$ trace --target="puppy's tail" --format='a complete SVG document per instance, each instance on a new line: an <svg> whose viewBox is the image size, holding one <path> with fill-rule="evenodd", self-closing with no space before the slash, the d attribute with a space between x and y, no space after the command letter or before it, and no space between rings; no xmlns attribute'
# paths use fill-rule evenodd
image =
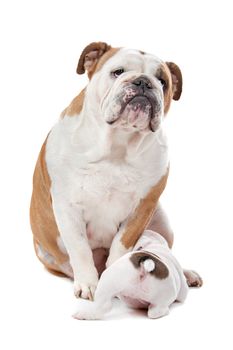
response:
<svg viewBox="0 0 233 350"><path fill-rule="evenodd" d="M141 264L143 265L145 271L147 272L151 272L155 270L155 263L152 259L148 258L149 259L145 259L144 262L143 260Z"/></svg>
<svg viewBox="0 0 233 350"><path fill-rule="evenodd" d="M160 257L159 257L151 252L139 250L141 251L136 251L131 254L130 260L134 266L134 267L139 268L142 266L146 272L155 275L156 278L163 279L167 277L168 277L169 273L168 267L166 266L164 262L161 261Z"/></svg>

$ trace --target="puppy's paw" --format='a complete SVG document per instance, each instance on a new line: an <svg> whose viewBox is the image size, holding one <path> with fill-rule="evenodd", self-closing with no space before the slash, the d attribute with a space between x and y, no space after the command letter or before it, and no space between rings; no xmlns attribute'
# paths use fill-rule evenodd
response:
<svg viewBox="0 0 233 350"><path fill-rule="evenodd" d="M192 270L185 270L187 269L183 270L184 274L186 278L187 283L189 287L201 287L203 285L203 281L199 274L196 272Z"/></svg>
<svg viewBox="0 0 233 350"><path fill-rule="evenodd" d="M79 300L78 303L78 310L73 316L73 318L81 320L93 320L100 319L102 315L103 314L99 311L97 306L95 302L86 300Z"/></svg>
<svg viewBox="0 0 233 350"><path fill-rule="evenodd" d="M169 314L169 310L168 306L161 307L150 305L148 311L148 317L154 319L159 318L165 316Z"/></svg>

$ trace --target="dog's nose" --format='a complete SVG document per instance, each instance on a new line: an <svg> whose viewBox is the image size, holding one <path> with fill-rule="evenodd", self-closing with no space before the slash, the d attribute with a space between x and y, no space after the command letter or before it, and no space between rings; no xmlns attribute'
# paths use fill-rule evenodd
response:
<svg viewBox="0 0 233 350"><path fill-rule="evenodd" d="M131 83L139 87L144 91L147 89L152 89L153 87L151 82L148 78L144 76L141 76L137 78Z"/></svg>

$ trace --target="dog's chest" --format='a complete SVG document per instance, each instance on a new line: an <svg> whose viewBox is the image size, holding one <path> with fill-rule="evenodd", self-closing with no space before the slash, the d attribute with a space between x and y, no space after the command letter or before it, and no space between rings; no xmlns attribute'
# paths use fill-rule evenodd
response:
<svg viewBox="0 0 233 350"><path fill-rule="evenodd" d="M92 248L100 247L110 247L112 239L117 232L120 224L133 212L146 191L148 186L149 178L147 182L145 178L140 170L136 170L128 165L124 164L113 164L106 162L93 165L77 170L74 181L76 182L76 189L73 200L78 200L83 209L83 213L87 228L87 235Z"/></svg>
<svg viewBox="0 0 233 350"><path fill-rule="evenodd" d="M87 234L91 248L105 247L109 248L120 226L132 214L133 214L141 199L145 197L152 187L156 185L164 174L167 172L168 163L167 150L166 144L161 136L157 135L152 147L148 147L147 151L141 154L134 152L134 157L128 157L128 152L125 159L102 158L95 160L89 160L85 154L80 153L80 144L77 147L71 146L68 135L66 135L59 123L50 134L47 142L46 159L48 170L52 185L51 190L53 201L58 202L60 206L63 204L64 209L67 213L71 210L73 216L77 210L77 217L83 219L86 226Z"/></svg>

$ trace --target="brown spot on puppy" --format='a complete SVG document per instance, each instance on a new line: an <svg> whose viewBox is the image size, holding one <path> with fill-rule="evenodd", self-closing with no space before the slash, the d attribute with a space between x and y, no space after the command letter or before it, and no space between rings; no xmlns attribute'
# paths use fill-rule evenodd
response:
<svg viewBox="0 0 233 350"><path fill-rule="evenodd" d="M169 271L166 265L162 262L158 256L150 252L144 251L138 251L140 252L135 252L131 255L130 260L134 266L135 268L139 268L142 262L143 262L148 259L152 259L155 264L155 269L150 272L149 273L153 275L157 278L160 279L164 279L168 277L169 273Z"/></svg>

